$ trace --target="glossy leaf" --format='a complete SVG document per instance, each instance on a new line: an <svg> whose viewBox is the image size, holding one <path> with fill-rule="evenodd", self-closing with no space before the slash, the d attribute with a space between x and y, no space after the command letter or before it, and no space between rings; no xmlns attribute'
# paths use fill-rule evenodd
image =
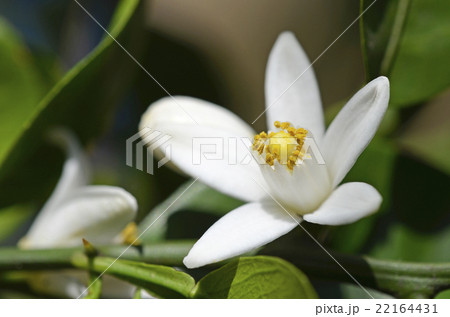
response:
<svg viewBox="0 0 450 317"><path fill-rule="evenodd" d="M210 273L200 280L191 293L191 297L196 298L244 298L248 299L267 298L317 298L316 292L311 285L307 277L298 269L293 265L286 261L279 258L266 256L257 256L255 257L242 257Z"/></svg>

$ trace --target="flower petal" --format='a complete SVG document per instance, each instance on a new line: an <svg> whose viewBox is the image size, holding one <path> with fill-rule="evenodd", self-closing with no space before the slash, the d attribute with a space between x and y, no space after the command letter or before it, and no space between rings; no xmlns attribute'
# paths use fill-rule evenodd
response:
<svg viewBox="0 0 450 317"><path fill-rule="evenodd" d="M377 211L381 205L382 197L375 188L368 184L357 182L353 182L351 183L346 183L338 187L322 205L315 212L303 216L303 220L313 223L325 225L342 225L352 223Z"/></svg>
<svg viewBox="0 0 450 317"><path fill-rule="evenodd" d="M306 54L296 39L294 34L290 32L283 32L278 38L269 56L266 72L265 90L266 96L266 112L268 129L272 128L275 121L287 121L292 123L296 128L301 127L309 130L319 141L322 137L325 129L320 93L314 72L310 62Z"/></svg>
<svg viewBox="0 0 450 317"><path fill-rule="evenodd" d="M184 260L184 264L189 268L194 268L217 262L242 254L264 245L270 242L294 229L301 220L298 216L292 215L294 219L273 201L266 201L246 204L228 213L207 230L203 236L198 240Z"/></svg>
<svg viewBox="0 0 450 317"><path fill-rule="evenodd" d="M232 131L236 135L246 137L253 137L255 134L254 130L244 121L238 116L230 111L220 106L200 99L184 96L177 96L173 97L166 97L159 100L150 105L146 112L142 116L139 127L139 131L147 127L153 129L166 125L181 124L198 125L206 127L215 128Z"/></svg>
<svg viewBox="0 0 450 317"><path fill-rule="evenodd" d="M332 122L326 133L322 147L325 160L327 164L334 186L340 183L347 173L352 167L361 153L367 146L375 134L387 108L389 100L389 80L385 77L379 77L373 80L352 97Z"/></svg>
<svg viewBox="0 0 450 317"><path fill-rule="evenodd" d="M111 243L124 227L135 217L137 210L137 204L135 198L130 194L121 188L109 186L87 186L75 191L68 196L65 201L55 207L56 212L45 222L34 225L25 238L21 240L20 247L29 249L36 248L65 247L80 245L82 237L95 244L102 244Z"/></svg>
<svg viewBox="0 0 450 317"><path fill-rule="evenodd" d="M299 214L308 213L318 208L325 198L329 195L332 190L330 183L326 166L318 163L314 159L303 160L302 165L295 165L293 171L288 170L287 165L282 165L276 160L273 167L267 164L260 165L264 177L270 189L271 195L282 203L284 207L294 211Z"/></svg>
<svg viewBox="0 0 450 317"><path fill-rule="evenodd" d="M177 103L171 98L164 98L151 105L142 118L140 128L143 139L152 137L151 133L147 134L149 129L170 137L164 144L160 144L159 148L162 152L163 147L170 146L170 153L168 157L173 164L187 174L198 178L203 182L212 187L227 194L246 201L254 201L265 197L265 193L254 183L253 179L259 180L260 184L265 184L256 162L249 151L251 144L250 138L256 133L245 122L229 111L216 105L197 99L185 97L176 97ZM179 104L197 121L194 122L181 111L178 105ZM149 139L148 143L152 144L153 140L157 143L159 139ZM152 145L148 150L151 154Z"/></svg>
<svg viewBox="0 0 450 317"><path fill-rule="evenodd" d="M53 192L50 197L42 208L34 222L33 225L39 226L52 218L55 211L55 206L63 202L70 193L75 190L88 184L90 177L90 167L87 159L76 137L70 131L63 129L53 129L49 134L51 141L66 150L67 154L67 158L64 164L61 176Z"/></svg>

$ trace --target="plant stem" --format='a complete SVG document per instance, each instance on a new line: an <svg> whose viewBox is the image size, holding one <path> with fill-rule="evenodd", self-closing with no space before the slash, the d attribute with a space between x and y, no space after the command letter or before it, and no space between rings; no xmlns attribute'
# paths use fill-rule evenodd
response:
<svg viewBox="0 0 450 317"><path fill-rule="evenodd" d="M0 248L0 271L17 270L46 270L70 268L73 267L72 262L73 257L84 253L84 248L78 248L51 249L37 250L22 250L15 248ZM154 243L156 244L128 248L127 246L110 246L96 247L100 254L105 256L117 258L119 256L124 259L139 261L144 261L149 263L166 265L171 266L182 266L182 259L188 252L193 245L193 241L172 241L174 242Z"/></svg>
<svg viewBox="0 0 450 317"><path fill-rule="evenodd" d="M335 253L331 253L333 257L343 267L360 283L364 286L379 290L402 298L432 297L440 291L450 287L450 263L413 263L385 260ZM84 256L83 249L78 248L36 250L21 250L14 248L1 248L0 253L0 281L10 280L11 271L26 271L74 268L80 268L79 262L80 256ZM98 247L99 255L115 258L120 257L124 259L171 266L183 266L182 260L193 245L193 241L172 241L152 244L139 247L113 246ZM279 256L293 263L311 277L342 282L355 283L353 279L328 255L321 250L315 250L296 248L285 248L271 251L268 255Z"/></svg>
<svg viewBox="0 0 450 317"><path fill-rule="evenodd" d="M400 0L398 4L394 21L392 28L391 34L387 43L384 56L381 65L379 74L389 76L394 62L395 56L398 50L401 38L404 28L407 16L408 11L412 0Z"/></svg>

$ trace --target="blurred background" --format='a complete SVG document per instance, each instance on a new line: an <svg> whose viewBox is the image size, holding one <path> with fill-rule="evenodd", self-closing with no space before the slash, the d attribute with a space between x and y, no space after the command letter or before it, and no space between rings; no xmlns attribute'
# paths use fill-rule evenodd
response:
<svg viewBox="0 0 450 317"><path fill-rule="evenodd" d="M140 206L138 220L143 220L151 210L188 179L166 168L159 169L153 176L125 165L125 140L136 133L140 117L149 105L167 94L113 42L108 45L108 54L99 51L98 45L105 42L105 33L91 17L106 28L111 22L119 1L79 1L92 16L88 15L74 0L2 0L0 4L0 68L0 114L6 122L0 128L2 138L0 180L0 245L14 245L24 232L58 180L64 154L43 142L43 127L51 125L67 125L76 130L89 152L95 171L95 183L122 186L137 197ZM227 107L250 123L264 110L264 73L269 52L278 34L285 30L293 30L312 62L329 47L325 54L314 63L328 123L340 108L365 82L364 62L358 21L344 32L360 13L360 2L352 0L282 0L214 1L148 0L142 2L123 32L117 27L118 40L170 94L194 96ZM448 75L429 95L391 106L377 136L346 179L370 182L382 193L384 200L381 212L355 224L329 230L324 234L324 241L331 248L348 253L367 253L377 257L411 261L450 261L450 159L450 90ZM191 210L173 217L167 238L197 238L218 218L218 214L202 212L189 219ZM353 295L357 290L327 284L318 289L321 296ZM414 58L409 75L424 85L428 78L421 73L421 62L428 63L430 58ZM78 75L74 71L87 57L93 66ZM450 24L439 25L440 37L450 34ZM73 80L67 84L58 84L66 73L74 72ZM437 52L449 56L448 45L433 46ZM60 85L52 100L47 94L54 85ZM265 129L263 116L256 123L257 130ZM422 19L432 35L436 26ZM382 1L373 7L373 13L382 11ZM415 90L401 87L407 96ZM393 79L401 78L398 71L394 68ZM16 131L18 126L27 127L27 132ZM39 107L45 109L38 115L33 114ZM29 129L29 119L37 117ZM432 66L426 66L431 73L435 70ZM448 63L440 68L448 69ZM96 51L101 58L95 58Z"/></svg>
<svg viewBox="0 0 450 317"><path fill-rule="evenodd" d="M141 8L144 22L139 40L146 48L128 48L131 54L138 56L141 64L173 95L188 95L208 100L224 106L237 113L248 122L252 122L264 108L264 73L269 52L278 34L285 30L293 30L312 61L324 51L350 24L359 14L359 4L354 1L283 1L276 3L269 1L224 2L220 1L145 1ZM0 3L0 9L5 21L13 27L46 77L49 87L93 49L106 34L76 2L57 0L35 1L5 1ZM129 64L134 73L133 83L125 83L130 86L120 100L114 100L118 109L112 127L96 144L93 156L99 166L95 169L99 178L108 178L109 169L124 169L132 177L152 179L124 166L124 139L136 132L140 116L150 103L167 95L138 65ZM337 103L354 93L363 83L363 64L360 50L358 26L356 22L314 65L325 106ZM118 1L81 1L83 5L101 25L107 27ZM153 203L146 196L161 196L153 192L162 189L158 186L142 193L142 198L150 201L141 204L145 210ZM264 116L255 123L257 131L265 129ZM173 190L174 183L162 196Z"/></svg>

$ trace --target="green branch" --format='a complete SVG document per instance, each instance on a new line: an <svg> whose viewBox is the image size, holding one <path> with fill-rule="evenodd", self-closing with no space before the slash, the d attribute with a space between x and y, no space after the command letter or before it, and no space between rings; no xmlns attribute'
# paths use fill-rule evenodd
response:
<svg viewBox="0 0 450 317"><path fill-rule="evenodd" d="M394 21L393 25L381 64L380 74L388 76L392 69L395 57L399 48L400 41L403 33L408 11L412 0L400 0L398 4Z"/></svg>
<svg viewBox="0 0 450 317"><path fill-rule="evenodd" d="M74 257L84 254L84 248L78 248L51 249L37 250L22 250L15 248L0 248L0 271L19 270L46 270L72 268L74 266L72 262ZM195 242L189 241L174 241L172 242L157 243L140 247L112 246L96 247L100 254L106 256L116 258L120 256L123 259L148 262L154 264L159 264L171 266L182 266L182 259L188 252Z"/></svg>
<svg viewBox="0 0 450 317"><path fill-rule="evenodd" d="M450 287L450 263L416 263L400 262L348 255L336 253L331 253L334 258L343 267L362 285L388 293L398 297L432 297L440 291ZM12 276L11 271L25 271L80 268L79 260L84 253L83 248L54 249L42 250L21 250L14 248L2 248L0 252L0 281ZM193 241L175 241L158 243L137 247L114 246L98 247L100 255L112 258L117 258L122 254L121 259L171 266L183 266L182 259L193 245ZM294 264L311 277L342 282L356 283L331 257L321 250L307 250L299 248L272 250L268 254L282 257Z"/></svg>

